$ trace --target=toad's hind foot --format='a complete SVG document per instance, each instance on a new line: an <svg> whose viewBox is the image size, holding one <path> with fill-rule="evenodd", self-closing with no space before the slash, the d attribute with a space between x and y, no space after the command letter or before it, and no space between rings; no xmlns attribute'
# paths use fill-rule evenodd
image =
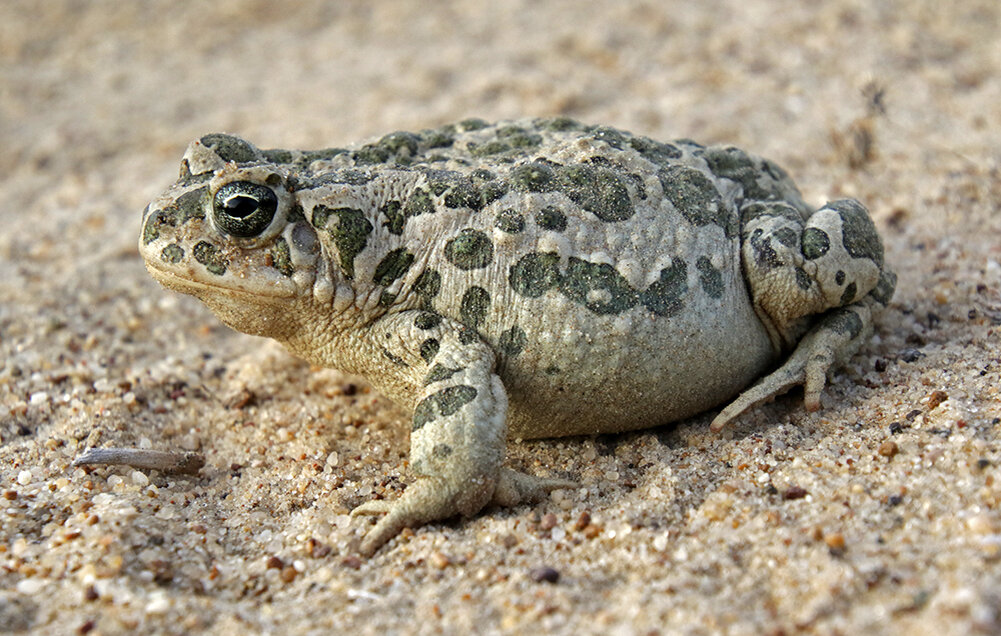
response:
<svg viewBox="0 0 1001 636"><path fill-rule="evenodd" d="M820 395L826 383L827 375L855 353L871 332L871 312L867 302L853 304L830 312L803 338L793 353L783 365L737 397L717 415L710 425L710 431L718 432L730 422L755 405L768 401L798 385L804 385L804 402L807 410L814 411L820 408Z"/></svg>

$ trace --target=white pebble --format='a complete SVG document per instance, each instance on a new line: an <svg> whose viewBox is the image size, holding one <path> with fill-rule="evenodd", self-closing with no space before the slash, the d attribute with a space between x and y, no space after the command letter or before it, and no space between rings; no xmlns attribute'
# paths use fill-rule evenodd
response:
<svg viewBox="0 0 1001 636"><path fill-rule="evenodd" d="M132 472L130 476L133 483L134 484L140 487L144 487L149 484L149 479L147 475L140 471L137 470Z"/></svg>
<svg viewBox="0 0 1001 636"><path fill-rule="evenodd" d="M48 393L44 392L37 392L30 395L29 402L31 405L36 406L44 404L49 401L49 397Z"/></svg>
<svg viewBox="0 0 1001 636"><path fill-rule="evenodd" d="M17 480L18 484L23 486L31 483L32 477L32 473L28 470L23 470L18 473Z"/></svg>
<svg viewBox="0 0 1001 636"><path fill-rule="evenodd" d="M44 579L34 578L27 578L29 579L24 579L17 583L16 589L19 593L27 595L33 595L41 591L47 583Z"/></svg>

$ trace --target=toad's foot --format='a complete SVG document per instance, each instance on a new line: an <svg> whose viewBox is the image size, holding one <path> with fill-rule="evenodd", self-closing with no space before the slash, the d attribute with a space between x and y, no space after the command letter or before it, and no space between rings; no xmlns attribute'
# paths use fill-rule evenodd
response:
<svg viewBox="0 0 1001 636"><path fill-rule="evenodd" d="M850 305L830 312L804 337L786 362L778 369L741 394L718 414L709 427L711 431L718 432L734 419L753 406L770 400L797 385L803 385L805 407L812 412L820 408L820 395L826 383L827 375L855 353L871 332L871 312L868 301Z"/></svg>
<svg viewBox="0 0 1001 636"><path fill-rule="evenodd" d="M451 484L447 478L431 476L422 476L408 488L397 501L369 501L352 510L352 516L386 514L366 535L359 546L359 551L367 557L406 527L416 527L426 523L459 515L468 516L477 513L481 506L476 504L483 498L469 495L473 492L481 492L488 487L488 478ZM540 478L503 468L494 485L491 503L503 506L512 506L525 502L537 501L552 490L575 487L575 483L567 480Z"/></svg>

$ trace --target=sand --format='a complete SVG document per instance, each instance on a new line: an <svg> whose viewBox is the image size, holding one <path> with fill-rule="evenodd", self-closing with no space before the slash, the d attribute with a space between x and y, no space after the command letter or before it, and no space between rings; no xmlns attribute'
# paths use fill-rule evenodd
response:
<svg viewBox="0 0 1001 636"><path fill-rule="evenodd" d="M1001 633L1001 404L999 400L1001 300L1001 7L994 0L886 2L436 2L85 2L24 0L0 5L0 632L54 634L308 633L935 634ZM834 377L819 412L805 412L799 390L751 412L719 437L707 432L711 414L636 434L511 443L508 464L530 472L572 478L581 484L546 501L407 531L369 560L351 552L370 521L349 518L350 509L373 496L396 497L408 481L406 415L357 378L307 366L273 343L228 331L196 300L162 290L146 273L135 249L141 209L173 179L187 141L213 131L237 132L263 147L326 148L394 130L421 129L476 115L490 120L557 113L657 137L733 143L785 165L811 202L852 195L870 206L900 280L870 344ZM71 467L72 459L91 445L199 452L207 463L195 477L116 467Z"/></svg>

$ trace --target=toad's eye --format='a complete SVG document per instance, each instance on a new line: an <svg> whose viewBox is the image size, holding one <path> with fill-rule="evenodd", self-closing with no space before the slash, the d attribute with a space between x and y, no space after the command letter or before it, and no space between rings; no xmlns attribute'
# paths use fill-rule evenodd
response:
<svg viewBox="0 0 1001 636"><path fill-rule="evenodd" d="M216 192L213 203L213 216L217 227L228 234L243 238L253 237L261 234L271 223L277 210L278 200L273 190L266 186L246 181L237 181L225 185Z"/></svg>

